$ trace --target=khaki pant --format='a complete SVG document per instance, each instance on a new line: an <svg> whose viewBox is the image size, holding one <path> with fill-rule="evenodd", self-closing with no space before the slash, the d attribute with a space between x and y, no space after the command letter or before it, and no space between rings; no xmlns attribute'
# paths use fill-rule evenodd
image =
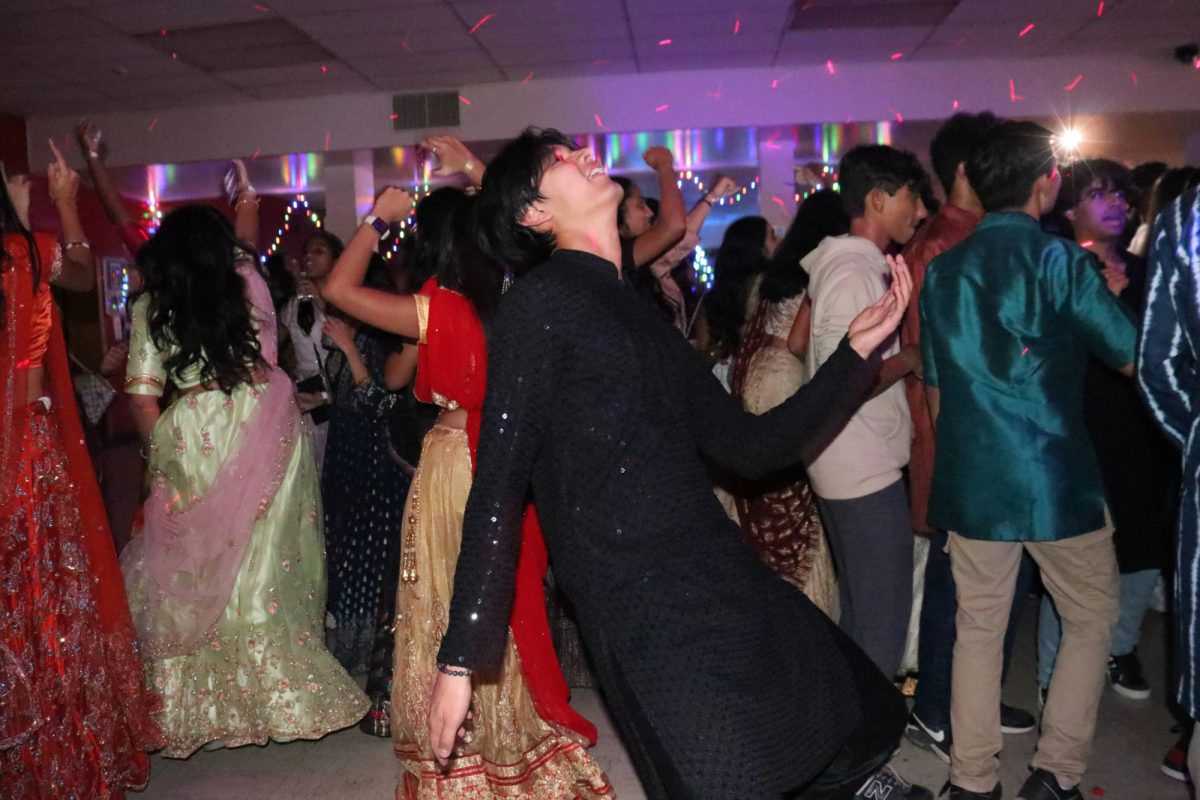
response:
<svg viewBox="0 0 1200 800"><path fill-rule="evenodd" d="M957 638L954 650L951 698L952 761L950 777L953 784L974 792L990 792L999 779L1001 677L1003 642L1022 550L1027 549L1040 568L1044 584L1061 616L1063 636L1042 719L1042 733L1031 765L1052 772L1062 783L1077 784L1086 769L1118 606L1118 576L1111 525L1094 532L1053 542L998 542L970 539L951 532L949 546L958 599Z"/></svg>

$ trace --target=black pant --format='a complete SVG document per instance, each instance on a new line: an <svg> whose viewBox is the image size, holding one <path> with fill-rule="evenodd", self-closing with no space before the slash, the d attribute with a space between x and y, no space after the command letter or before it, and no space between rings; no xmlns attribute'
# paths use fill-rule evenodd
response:
<svg viewBox="0 0 1200 800"><path fill-rule="evenodd" d="M899 745L907 719L907 707L902 695L854 642L839 629L835 633L835 639L845 658L859 693L862 718L858 727L831 762L812 783L789 796L801 800L841 800L852 797L868 778L888 763Z"/></svg>

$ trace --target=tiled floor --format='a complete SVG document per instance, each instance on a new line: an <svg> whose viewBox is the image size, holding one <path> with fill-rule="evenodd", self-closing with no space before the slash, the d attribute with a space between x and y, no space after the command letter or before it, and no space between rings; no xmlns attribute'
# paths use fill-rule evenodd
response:
<svg viewBox="0 0 1200 800"><path fill-rule="evenodd" d="M184 762L155 757L148 789L132 798L148 800L274 800L341 798L391 798L400 770L392 756L390 742L371 738L352 728L317 741L199 753ZM1144 629L1142 654L1155 693L1149 701L1130 702L1106 690L1102 704L1099 727L1090 769L1084 781L1084 796L1123 800L1188 800L1186 786L1164 776L1157 766L1175 737L1170 731L1173 722L1164 705L1163 616L1152 612ZM576 691L576 706L599 726L600 742L591 753L608 773L621 800L641 800L644 796L595 692ZM1028 602L1005 695L1007 701L1028 709L1037 708L1034 686L1034 603ZM946 780L946 765L905 742L894 765L904 776L938 790ZM1015 797L1036 742L1036 734L1006 737L1002 760L1005 797Z"/></svg>

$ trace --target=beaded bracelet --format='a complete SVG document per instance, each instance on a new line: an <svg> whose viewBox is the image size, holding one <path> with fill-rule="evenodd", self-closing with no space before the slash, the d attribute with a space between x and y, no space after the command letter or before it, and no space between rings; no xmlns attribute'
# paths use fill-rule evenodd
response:
<svg viewBox="0 0 1200 800"><path fill-rule="evenodd" d="M438 671L446 675L453 677L469 677L473 674L473 670L466 668L457 669L451 667L444 663L438 662L436 666Z"/></svg>

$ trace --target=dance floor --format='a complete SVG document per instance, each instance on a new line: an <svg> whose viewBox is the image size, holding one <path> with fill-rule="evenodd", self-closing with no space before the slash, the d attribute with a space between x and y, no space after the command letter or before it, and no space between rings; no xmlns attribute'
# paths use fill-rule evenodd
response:
<svg viewBox="0 0 1200 800"><path fill-rule="evenodd" d="M198 753L186 761L155 757L147 790L130 797L145 800L315 800L353 798L360 800L391 798L401 771L392 757L390 741L365 736L355 728L330 735L319 741ZM1084 796L1120 800L1188 800L1186 786L1162 775L1159 762L1176 737L1170 731L1173 721L1164 704L1164 616L1149 612L1140 652L1154 693L1148 701L1129 701L1105 689L1091 766L1082 786ZM642 800L644 796L596 691L576 690L574 705L599 726L601 742L591 752L611 778L621 800ZM1036 708L1034 669L1036 603L1031 598L1026 604L1005 696L1006 701L1031 710ZM905 742L893 766L911 780L923 783L938 792L947 778L947 767L934 756ZM1004 737L1003 780L1007 795L1015 792L1024 779L1037 734Z"/></svg>

